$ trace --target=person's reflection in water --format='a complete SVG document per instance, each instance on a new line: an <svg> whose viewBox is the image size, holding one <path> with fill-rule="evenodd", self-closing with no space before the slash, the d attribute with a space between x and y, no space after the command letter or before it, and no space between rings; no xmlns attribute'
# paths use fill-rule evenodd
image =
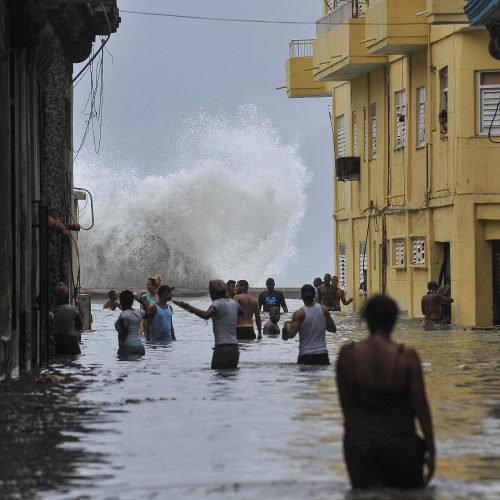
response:
<svg viewBox="0 0 500 500"><path fill-rule="evenodd" d="M344 416L344 455L351 482L353 488L391 487L398 488L422 488L433 477L435 461L435 448L430 410L426 397L422 370L419 358L415 350L392 341L390 336L399 311L396 302L386 295L375 295L365 305L361 314L367 322L370 333L369 337L359 342L352 342L342 347L336 365L338 393ZM424 441L417 435L414 421L416 417L424 435ZM427 466L427 474L424 479L423 470L424 462Z"/></svg>

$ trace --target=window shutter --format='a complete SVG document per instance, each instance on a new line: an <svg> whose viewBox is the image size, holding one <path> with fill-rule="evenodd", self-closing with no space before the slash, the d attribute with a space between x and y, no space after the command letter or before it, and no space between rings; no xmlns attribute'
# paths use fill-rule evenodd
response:
<svg viewBox="0 0 500 500"><path fill-rule="evenodd" d="M496 135L500 134L500 108L495 117L495 113L495 112L500 99L500 87L494 88L481 88L481 133L488 133L489 129ZM494 122L492 123L494 116L495 118Z"/></svg>

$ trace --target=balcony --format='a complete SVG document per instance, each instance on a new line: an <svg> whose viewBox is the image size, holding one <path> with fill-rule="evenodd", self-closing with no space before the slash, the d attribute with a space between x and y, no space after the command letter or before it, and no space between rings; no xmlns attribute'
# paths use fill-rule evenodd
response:
<svg viewBox="0 0 500 500"><path fill-rule="evenodd" d="M426 0L370 0L369 4L366 9L366 22L365 43L370 54L389 55L406 54L427 46L428 28L426 15Z"/></svg>
<svg viewBox="0 0 500 500"><path fill-rule="evenodd" d="M426 0L426 8L429 24L468 24L468 20L464 10L466 2L465 0Z"/></svg>
<svg viewBox="0 0 500 500"><path fill-rule="evenodd" d="M352 80L386 63L386 56L370 55L365 45L361 43L365 38L365 4L359 0L337 0L333 2L334 8L329 14L318 20L317 25L317 38L314 42L313 57L313 80L318 82L331 81L343 81Z"/></svg>
<svg viewBox="0 0 500 500"><path fill-rule="evenodd" d="M315 97L320 97L331 96L331 91L327 89L325 83L313 81L312 75L313 57L313 40L292 40L289 45L290 54L289 58L286 62L286 88L288 97L292 98Z"/></svg>

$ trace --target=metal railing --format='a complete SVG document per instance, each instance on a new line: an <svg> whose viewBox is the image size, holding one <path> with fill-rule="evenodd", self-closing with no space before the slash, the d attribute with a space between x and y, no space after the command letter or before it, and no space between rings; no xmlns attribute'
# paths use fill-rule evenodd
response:
<svg viewBox="0 0 500 500"><path fill-rule="evenodd" d="M328 32L338 25L344 24L351 19L361 19L365 17L365 6L367 5L367 1L357 0L334 0L330 3L333 5L333 10L328 14L318 20L316 24L316 33L317 37Z"/></svg>
<svg viewBox="0 0 500 500"><path fill-rule="evenodd" d="M309 39L304 40L294 40L290 41L289 46L289 58L312 57L313 53L313 41L315 40Z"/></svg>

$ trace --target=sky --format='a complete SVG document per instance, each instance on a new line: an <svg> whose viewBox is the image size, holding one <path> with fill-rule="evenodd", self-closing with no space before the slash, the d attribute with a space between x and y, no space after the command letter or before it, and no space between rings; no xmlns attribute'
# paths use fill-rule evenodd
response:
<svg viewBox="0 0 500 500"><path fill-rule="evenodd" d="M102 120L102 135L98 154L94 149L89 136L75 164L77 170L86 162L101 161L138 168L144 175L155 174L159 165L164 165L169 143L179 130L183 122L199 110L233 116L240 105L253 104L263 111L285 143L298 144L303 162L314 175L306 189L307 209L296 238L297 254L280 273L275 275L277 286L298 286L333 270L332 170L331 131L328 112L330 100L326 98L288 99L284 90L275 90L286 83L285 65L290 40L314 38L315 24L303 25L249 24L154 17L121 13L121 24L105 48ZM250 3L226 0L117 0L120 9L200 16L303 21L313 22L322 14L321 1L287 0L254 0ZM83 80L75 87L74 136L75 148L79 145L84 132L85 116L82 112L89 93L88 80Z"/></svg>

